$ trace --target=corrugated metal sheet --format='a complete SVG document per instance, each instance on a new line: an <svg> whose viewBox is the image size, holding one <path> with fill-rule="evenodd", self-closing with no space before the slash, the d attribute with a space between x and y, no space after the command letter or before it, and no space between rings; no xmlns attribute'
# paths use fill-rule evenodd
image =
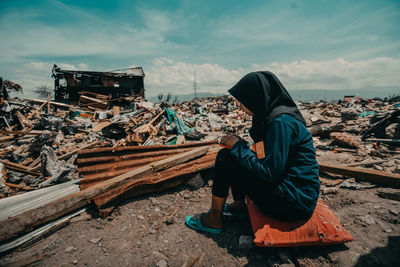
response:
<svg viewBox="0 0 400 267"><path fill-rule="evenodd" d="M53 201L80 191L79 186L79 180L75 180L45 188L10 197L2 199L0 199L0 222L8 218L22 213L29 210L43 206Z"/></svg>
<svg viewBox="0 0 400 267"><path fill-rule="evenodd" d="M112 178L137 168L148 164L152 162L164 159L176 154L186 152L196 147L205 146L216 149L221 148L213 142L199 142L180 145L162 146L141 146L110 148L102 148L82 150L78 154L78 158L77 160L79 173L85 178L81 180L81 189L85 189L95 184ZM209 162L214 163L215 158Z"/></svg>

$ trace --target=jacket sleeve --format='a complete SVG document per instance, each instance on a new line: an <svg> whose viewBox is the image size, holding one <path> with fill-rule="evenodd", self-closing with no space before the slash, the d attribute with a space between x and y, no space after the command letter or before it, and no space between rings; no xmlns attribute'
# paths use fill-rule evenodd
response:
<svg viewBox="0 0 400 267"><path fill-rule="evenodd" d="M265 157L264 159L258 159L256 155L249 147L247 142L243 140L238 141L231 150L231 154L236 158L239 164L260 179L274 184L278 183L280 179L285 172L288 160L290 145L293 133L293 130L290 124L282 121L273 121L269 126L266 133L266 137L264 141Z"/></svg>

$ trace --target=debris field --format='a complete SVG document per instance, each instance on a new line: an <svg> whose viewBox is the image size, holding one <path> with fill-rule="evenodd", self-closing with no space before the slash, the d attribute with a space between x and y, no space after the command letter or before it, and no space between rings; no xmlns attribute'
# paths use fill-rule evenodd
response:
<svg viewBox="0 0 400 267"><path fill-rule="evenodd" d="M198 98L182 103L170 103L169 99L155 103L148 102L143 96L129 96L129 105L117 105L115 98L92 92L80 91L75 104L35 99L8 99L9 112L1 117L0 140L0 265L66 265L113 266L117 265L176 266L354 266L391 265L399 260L400 246L399 207L400 193L400 97L385 99L362 99L349 96L340 101L297 102L313 138L320 167L321 197L337 214L344 227L354 236L355 240L339 246L283 248L259 248L255 246L249 220L226 219L224 233L220 236L197 233L184 226L184 218L190 214L206 211L210 203L214 161L219 150L218 137L227 134L236 134L250 142L251 117L239 109L231 96Z"/></svg>

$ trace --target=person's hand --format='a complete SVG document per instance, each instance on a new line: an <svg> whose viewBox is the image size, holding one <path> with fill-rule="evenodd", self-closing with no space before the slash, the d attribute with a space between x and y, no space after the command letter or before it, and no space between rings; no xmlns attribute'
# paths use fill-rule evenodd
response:
<svg viewBox="0 0 400 267"><path fill-rule="evenodd" d="M220 143L221 144L228 147L232 148L236 143L237 142L240 140L237 136L231 135L226 135L222 137Z"/></svg>

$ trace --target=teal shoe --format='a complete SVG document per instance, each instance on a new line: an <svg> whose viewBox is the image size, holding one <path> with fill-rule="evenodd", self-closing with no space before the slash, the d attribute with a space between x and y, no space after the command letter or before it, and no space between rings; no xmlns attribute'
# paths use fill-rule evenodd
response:
<svg viewBox="0 0 400 267"><path fill-rule="evenodd" d="M232 217L236 217L240 219L244 219L248 217L248 215L247 210L242 211L238 212L231 211L229 208L228 203L225 203L225 205L223 211L223 215L225 216Z"/></svg>
<svg viewBox="0 0 400 267"><path fill-rule="evenodd" d="M200 214L190 215L186 217L185 222L186 226L194 230L201 231L213 234L221 234L223 230L222 228L213 228L207 227L202 225L201 220L201 218L204 213L202 213Z"/></svg>

